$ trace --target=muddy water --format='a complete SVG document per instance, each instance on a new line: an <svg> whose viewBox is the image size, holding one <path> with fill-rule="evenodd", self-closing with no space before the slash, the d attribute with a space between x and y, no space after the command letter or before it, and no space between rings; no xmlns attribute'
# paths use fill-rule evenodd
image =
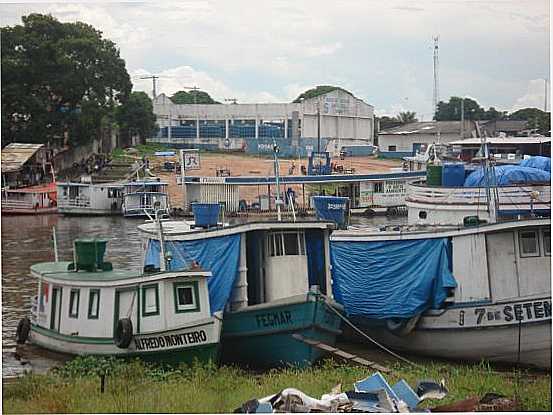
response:
<svg viewBox="0 0 553 415"><path fill-rule="evenodd" d="M90 237L104 237L110 240L106 257L114 266L129 269L139 269L142 261L142 242L136 226L143 222L138 219L126 219L122 217L67 217L59 215L1 216L2 254L2 333L3 359L2 374L4 379L16 376L26 370L41 372L64 360L65 356L52 353L30 345L16 348L15 337L16 328L20 319L29 315L31 300L36 294L36 281L29 276L29 268L34 263L54 260L54 253L52 235L52 227L56 228L59 256L61 260L72 261L72 241L77 238ZM405 217L389 221L383 217L376 217L372 219L353 219L357 224L372 226L404 222Z"/></svg>

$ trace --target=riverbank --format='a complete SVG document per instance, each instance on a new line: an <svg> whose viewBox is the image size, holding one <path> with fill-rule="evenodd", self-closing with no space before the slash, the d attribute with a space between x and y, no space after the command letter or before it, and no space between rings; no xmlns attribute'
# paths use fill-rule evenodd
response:
<svg viewBox="0 0 553 415"><path fill-rule="evenodd" d="M327 361L313 368L301 370L293 368L256 373L233 367L217 367L213 365L171 368L147 365L139 361L125 362L117 360L99 361L94 358L79 358L68 363L60 369L45 375L27 375L3 386L3 413L229 413L249 399L267 396L289 387L297 388L311 396L318 398L340 383L343 391L353 389L353 383L374 373L370 369ZM393 373L385 376L391 384L402 378L414 387L417 381L423 379L443 380L450 393L442 400L426 400L424 406L429 408L454 402L471 397L481 397L490 391L511 398L518 397L520 411L551 411L551 375L537 372L508 370L496 370L484 363L471 365L436 362L427 362L417 368L396 363L391 366ZM104 394L101 390L99 373L107 372Z"/></svg>

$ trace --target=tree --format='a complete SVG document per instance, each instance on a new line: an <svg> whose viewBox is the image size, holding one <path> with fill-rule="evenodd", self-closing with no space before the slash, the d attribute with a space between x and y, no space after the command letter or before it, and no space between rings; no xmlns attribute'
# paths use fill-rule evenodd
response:
<svg viewBox="0 0 553 415"><path fill-rule="evenodd" d="M401 125L399 121L394 117L383 116L381 117L375 117L377 122L378 122L379 128L380 131L400 126Z"/></svg>
<svg viewBox="0 0 553 415"><path fill-rule="evenodd" d="M171 101L175 104L219 104L221 103L212 99L210 95L206 92L199 90L190 90L189 92L183 91L179 91L175 93L170 97Z"/></svg>
<svg viewBox="0 0 553 415"><path fill-rule="evenodd" d="M405 112L400 112L396 118L396 119L400 125L402 125L410 123L417 122L418 120L416 117L416 113L407 111Z"/></svg>
<svg viewBox="0 0 553 415"><path fill-rule="evenodd" d="M485 110L474 100L470 98L450 97L449 102L440 101L434 117L435 120L440 121L448 121L461 120L461 103L463 100L464 114L464 120L481 120L485 119Z"/></svg>
<svg viewBox="0 0 553 415"><path fill-rule="evenodd" d="M62 23L50 15L31 14L22 18L23 25L1 27L2 99L2 136L6 142L15 141L45 143L68 135L70 145L90 141L100 134L102 119L110 115L117 104L126 100L131 90L132 86L124 61L114 43L102 37L102 33L91 26L81 22L71 23Z"/></svg>
<svg viewBox="0 0 553 415"><path fill-rule="evenodd" d="M317 86L304 92L297 97L292 103L299 103L304 99L308 99L322 95L335 90L341 90L349 94L354 95L348 91L340 87L325 85Z"/></svg>
<svg viewBox="0 0 553 415"><path fill-rule="evenodd" d="M130 140L132 136L137 135L140 137L142 143L144 143L146 138L150 136L154 131L156 118L153 112L153 105L151 100L147 94L143 92L132 92L128 100L117 108L115 117L120 128L120 134L124 143L130 144Z"/></svg>
<svg viewBox="0 0 553 415"><path fill-rule="evenodd" d="M485 112L484 119L489 120L502 120L506 118L507 116L507 112L505 111L498 111L493 107L491 107Z"/></svg>
<svg viewBox="0 0 553 415"><path fill-rule="evenodd" d="M551 128L551 123L550 112L545 112L539 109L535 108L525 108L516 111L510 114L508 118L510 120L523 120L528 121L528 127L536 130L537 133L545 135L549 135Z"/></svg>

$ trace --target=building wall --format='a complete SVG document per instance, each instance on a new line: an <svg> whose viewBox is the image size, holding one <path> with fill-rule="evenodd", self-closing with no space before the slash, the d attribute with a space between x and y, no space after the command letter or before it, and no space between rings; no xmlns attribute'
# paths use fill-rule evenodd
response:
<svg viewBox="0 0 553 415"><path fill-rule="evenodd" d="M384 134L380 133L378 137L380 154L385 157L401 157L414 155L416 150L417 144L429 144L438 142L438 136L435 134ZM446 143L460 139L460 135L457 133L449 133L445 134L441 133L439 142ZM390 148L390 146L395 146L395 150Z"/></svg>

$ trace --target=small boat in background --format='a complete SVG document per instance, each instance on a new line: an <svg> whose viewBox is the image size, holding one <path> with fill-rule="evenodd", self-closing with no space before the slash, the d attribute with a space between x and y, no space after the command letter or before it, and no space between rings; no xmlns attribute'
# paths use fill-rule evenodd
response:
<svg viewBox="0 0 553 415"><path fill-rule="evenodd" d="M10 189L6 188L2 189L1 202L2 213L7 215L11 214L15 215L28 214L48 214L58 212L57 199L56 183L52 182L47 184Z"/></svg>
<svg viewBox="0 0 553 415"><path fill-rule="evenodd" d="M57 184L58 208L59 213L66 215L121 215L122 211L123 187L123 183L90 183L62 182Z"/></svg>
<svg viewBox="0 0 553 415"><path fill-rule="evenodd" d="M168 184L162 181L158 178L145 178L141 180L131 181L123 183L123 194L122 211L124 216L129 217L135 217L154 216L157 210L167 210L170 208L168 192Z"/></svg>
<svg viewBox="0 0 553 415"><path fill-rule="evenodd" d="M21 344L29 339L31 343L54 351L75 355L111 355L121 357L139 357L143 359L175 363L214 360L218 359L221 327L221 315L211 313L206 281L211 274L198 268L150 272L112 270L111 263L103 261L107 240L74 240L74 262L63 261L39 263L31 266L31 275L38 279L38 294L32 307L31 319L21 319L17 329L17 342Z"/></svg>

